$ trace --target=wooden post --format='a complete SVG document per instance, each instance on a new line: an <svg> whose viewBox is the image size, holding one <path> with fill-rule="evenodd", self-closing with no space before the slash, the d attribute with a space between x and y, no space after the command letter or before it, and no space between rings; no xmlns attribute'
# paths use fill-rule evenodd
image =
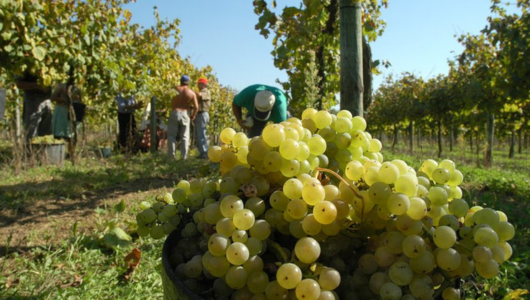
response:
<svg viewBox="0 0 530 300"><path fill-rule="evenodd" d="M158 148L157 137L156 135L157 133L156 123L157 123L156 117L157 119L156 112L156 98L154 95L151 99L150 122L150 152L155 154Z"/></svg>
<svg viewBox="0 0 530 300"><path fill-rule="evenodd" d="M362 12L361 0L340 0L340 44L341 60L340 83L341 87L340 92L340 108L350 111L355 116L363 116L363 92L364 88L363 84L362 26L361 18Z"/></svg>

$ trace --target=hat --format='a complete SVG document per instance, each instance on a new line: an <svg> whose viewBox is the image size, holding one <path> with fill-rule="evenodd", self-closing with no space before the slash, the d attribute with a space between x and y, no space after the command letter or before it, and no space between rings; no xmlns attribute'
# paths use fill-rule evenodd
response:
<svg viewBox="0 0 530 300"><path fill-rule="evenodd" d="M258 120L262 121L266 121L269 119L271 112L275 102L275 97L273 93L266 90L258 92L255 96L254 103L254 117Z"/></svg>
<svg viewBox="0 0 530 300"><path fill-rule="evenodd" d="M208 82L206 78L200 78L198 81L198 83L208 84Z"/></svg>
<svg viewBox="0 0 530 300"><path fill-rule="evenodd" d="M183 83L189 83L190 79L188 75L183 75L180 80L182 84Z"/></svg>

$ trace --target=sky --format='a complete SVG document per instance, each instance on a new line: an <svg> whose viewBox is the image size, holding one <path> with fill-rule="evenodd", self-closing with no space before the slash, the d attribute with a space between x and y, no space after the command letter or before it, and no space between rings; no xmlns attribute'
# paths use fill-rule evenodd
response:
<svg viewBox="0 0 530 300"><path fill-rule="evenodd" d="M181 41L177 48L178 52L184 57L189 57L191 62L197 67L212 66L220 84L241 90L247 86L258 83L280 87L276 80L287 81L286 72L276 68L273 63L272 50L272 36L266 39L254 29L259 17L253 12L252 0L138 0L125 6L133 14L132 21L148 28L154 24L153 7L157 6L161 19L179 19ZM382 10L382 17L387 23L386 32L371 44L373 60L388 60L392 66L387 69L382 69L382 74L374 77L374 91L379 85L387 74L399 75L404 72L410 72L425 79L448 73L447 61L462 52L463 48L454 37L466 33L477 34L486 26L491 4L490 0L389 0L389 7ZM288 6L298 6L302 0L277 0L278 9Z"/></svg>

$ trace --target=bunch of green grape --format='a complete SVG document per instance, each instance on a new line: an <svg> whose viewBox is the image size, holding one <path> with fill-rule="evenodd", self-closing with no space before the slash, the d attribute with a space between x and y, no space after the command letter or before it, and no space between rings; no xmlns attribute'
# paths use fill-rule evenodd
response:
<svg viewBox="0 0 530 300"><path fill-rule="evenodd" d="M53 135L46 135L44 136L37 136L32 138L31 140L31 144L63 144L65 143L64 140L59 139L55 139Z"/></svg>
<svg viewBox="0 0 530 300"><path fill-rule="evenodd" d="M354 117L347 111L340 111L337 115L309 108L304 111L301 119L291 118L282 123L266 125L261 136L250 139L243 133L228 127L219 133L223 145L210 147L208 154L210 161L220 164L221 180L181 180L167 201L148 207L137 216L139 235L160 238L177 229L181 238L172 255L176 275L193 291L207 299L396 299L460 299L457 281L474 273L489 279L497 275L501 264L510 258L513 250L508 242L516 233L503 212L478 206L470 207L462 192L463 175L451 160L426 160L417 170L401 160L384 161L381 142L366 132L366 121L360 117Z"/></svg>

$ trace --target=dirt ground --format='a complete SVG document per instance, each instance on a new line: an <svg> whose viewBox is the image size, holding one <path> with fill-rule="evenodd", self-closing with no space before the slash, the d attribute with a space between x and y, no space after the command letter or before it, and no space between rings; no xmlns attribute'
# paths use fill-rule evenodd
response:
<svg viewBox="0 0 530 300"><path fill-rule="evenodd" d="M174 184L173 179L159 177L134 182L92 192L87 192L75 197L67 198L61 197L40 199L32 201L32 205L19 207L15 209L3 208L0 212L0 257L6 256L6 252L12 253L16 252L23 253L32 248L49 244L54 244L73 236L74 225L77 221L77 233L91 234L103 228L104 221L115 216L112 212L112 207L123 199L129 208L147 197L160 195L170 190ZM105 214L98 214L97 208L106 209ZM134 215L132 214L126 217L134 221Z"/></svg>

